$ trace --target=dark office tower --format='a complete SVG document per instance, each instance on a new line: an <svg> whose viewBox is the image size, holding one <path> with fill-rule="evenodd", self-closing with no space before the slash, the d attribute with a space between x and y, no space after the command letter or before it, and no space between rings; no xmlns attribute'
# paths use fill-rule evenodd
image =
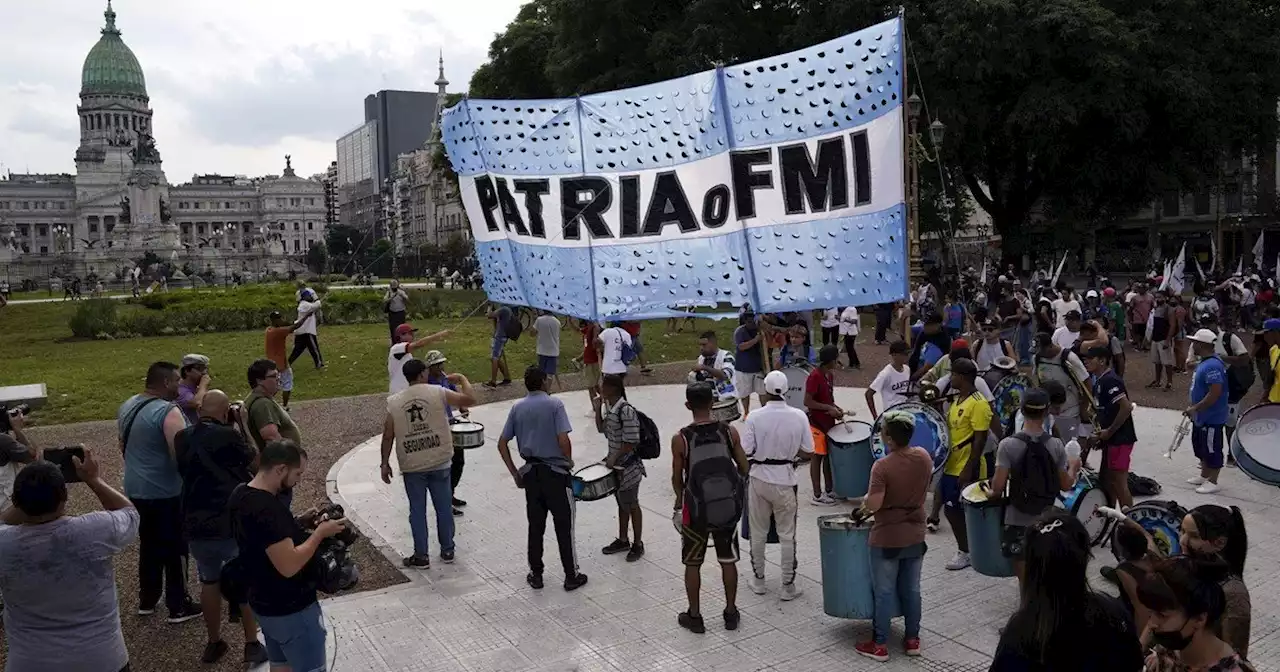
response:
<svg viewBox="0 0 1280 672"><path fill-rule="evenodd" d="M422 147L430 138L437 112L436 107L437 94L430 92L383 90L365 97L365 122L377 121L377 178L380 183L393 175L397 157L401 154L411 152Z"/></svg>

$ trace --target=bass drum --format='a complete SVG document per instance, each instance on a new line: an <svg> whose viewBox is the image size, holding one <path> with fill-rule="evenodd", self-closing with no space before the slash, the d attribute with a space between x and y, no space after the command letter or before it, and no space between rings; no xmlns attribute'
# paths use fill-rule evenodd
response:
<svg viewBox="0 0 1280 672"><path fill-rule="evenodd" d="M950 439L947 421L939 411L929 405L914 401L906 401L886 409L885 413L892 411L904 411L912 414L915 418L915 430L911 439L911 445L923 447L932 456L934 466L933 471L935 475L941 470L947 459L950 448ZM871 451L874 459L881 459L887 452L880 438L883 413L872 426L871 437Z"/></svg>
<svg viewBox="0 0 1280 672"><path fill-rule="evenodd" d="M1270 403L1256 406L1245 411L1239 418L1230 445L1230 452L1240 470L1253 479L1271 486L1280 486L1280 404Z"/></svg>
<svg viewBox="0 0 1280 672"><path fill-rule="evenodd" d="M806 363L791 364L782 369L788 381L788 391L786 397L787 404L794 408L807 412L804 404L805 386L807 379L813 368Z"/></svg>
<svg viewBox="0 0 1280 672"><path fill-rule="evenodd" d="M1125 515L1143 527L1152 538L1163 555L1170 557L1182 553L1180 538L1182 520L1188 511L1173 501L1157 500L1148 500L1131 506ZM1115 530L1113 529L1110 539L1113 553L1119 561L1123 560L1119 557L1115 541Z"/></svg>
<svg viewBox="0 0 1280 672"><path fill-rule="evenodd" d="M1024 391L1035 386L1029 376L1019 373L1004 377L991 391L994 399L993 412L999 419L1000 425L1005 428L1011 428L1016 415L1021 405Z"/></svg>
<svg viewBox="0 0 1280 672"><path fill-rule="evenodd" d="M1098 546L1106 539L1112 523L1110 519L1094 515L1100 506L1113 506L1106 493L1096 483L1096 474L1091 470L1086 468L1081 471L1072 490L1060 492L1055 505L1068 511L1083 524L1090 537L1091 546Z"/></svg>

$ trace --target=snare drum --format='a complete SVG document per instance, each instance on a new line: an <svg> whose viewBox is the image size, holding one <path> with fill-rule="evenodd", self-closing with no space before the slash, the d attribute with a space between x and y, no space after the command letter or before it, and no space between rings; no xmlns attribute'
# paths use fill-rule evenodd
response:
<svg viewBox="0 0 1280 672"><path fill-rule="evenodd" d="M619 472L608 467L603 463L596 463L582 468L574 473L572 479L572 492L577 501L595 501L612 495L617 491L620 481Z"/></svg>
<svg viewBox="0 0 1280 672"><path fill-rule="evenodd" d="M1272 486L1280 486L1280 404L1270 403L1256 406L1245 411L1239 418L1230 445L1230 451L1240 470L1253 479Z"/></svg>
<svg viewBox="0 0 1280 672"><path fill-rule="evenodd" d="M711 412L712 419L726 423L730 423L740 418L740 407L738 401L733 398L719 400L713 404Z"/></svg>
<svg viewBox="0 0 1280 672"><path fill-rule="evenodd" d="M949 455L950 447L950 439L947 421L938 410L929 405L914 401L906 401L893 406L885 411L906 411L915 417L916 422L910 445L924 448L933 458L934 474L941 470ZM876 459L883 458L887 451L880 438L882 414L872 426L871 445L872 456Z"/></svg>
<svg viewBox="0 0 1280 672"><path fill-rule="evenodd" d="M1076 484L1071 490L1061 492L1054 504L1069 512L1083 524L1088 532L1092 546L1097 546L1105 539L1111 525L1110 519L1094 515L1099 506L1113 506L1107 495L1096 483L1096 474L1091 470L1085 469L1078 475Z"/></svg>
<svg viewBox="0 0 1280 672"><path fill-rule="evenodd" d="M1188 511L1173 501L1155 500L1148 500L1131 506L1125 514L1132 520L1138 523L1152 537L1160 551L1167 557L1181 554L1180 534L1182 521ZM1112 549L1118 560L1123 560L1119 557L1112 531Z"/></svg>
<svg viewBox="0 0 1280 672"><path fill-rule="evenodd" d="M807 412L804 404L805 384L809 375L813 369L807 363L797 362L782 369L788 381L788 392L786 396L786 403L794 408Z"/></svg>
<svg viewBox="0 0 1280 672"><path fill-rule="evenodd" d="M450 426L452 436L453 446L456 449L473 449L483 447L485 438L484 435L484 425L474 422L460 422Z"/></svg>

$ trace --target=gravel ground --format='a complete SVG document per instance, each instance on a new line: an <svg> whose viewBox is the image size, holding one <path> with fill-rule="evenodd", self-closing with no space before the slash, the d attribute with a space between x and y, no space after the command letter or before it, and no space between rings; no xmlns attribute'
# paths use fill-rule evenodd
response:
<svg viewBox="0 0 1280 672"><path fill-rule="evenodd" d="M136 617L137 598L136 549L132 547L118 557L116 567L124 632L134 672L155 672L191 669L242 670L238 652L242 642L239 628L224 624L224 637L232 650L218 666L203 667L197 662L205 642L204 628L199 618L182 625L168 625L163 622L163 610L150 617ZM355 445L380 431L383 399L380 394L297 403L292 412L302 431L310 460L304 481L295 492L295 507L301 510L325 499L325 478L331 466ZM121 457L116 447L114 424L108 421L30 428L32 440L45 447L80 443L96 450L104 470L117 485L122 472ZM1152 374L1147 356L1130 352L1131 363L1126 378L1132 398L1142 406L1184 408L1190 375L1177 376L1174 391L1144 389ZM356 591L375 590L407 581L370 543L360 543L353 550L362 575ZM863 343L859 350L863 368L859 370L842 370L837 373L837 384L844 386L866 386L889 359L886 347ZM688 369L682 364L655 366L652 375L633 376L636 384L683 384ZM97 509L97 501L85 488L73 486L68 511L73 514ZM494 390L479 388L483 403L508 399L525 394L518 378L511 386ZM569 391L584 388L580 375L561 376ZM192 567L190 590L198 589Z"/></svg>

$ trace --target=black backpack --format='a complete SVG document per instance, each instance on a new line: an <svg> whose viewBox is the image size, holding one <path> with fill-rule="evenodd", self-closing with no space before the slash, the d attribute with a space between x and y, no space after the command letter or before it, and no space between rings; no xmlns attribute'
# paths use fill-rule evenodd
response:
<svg viewBox="0 0 1280 672"><path fill-rule="evenodd" d="M698 434L691 425L681 431L686 443L686 463L685 502L688 507L690 522L708 532L735 530L742 516L744 497L744 481L731 454L731 439L727 425L718 422L714 427L718 441L697 441Z"/></svg>
<svg viewBox="0 0 1280 672"><path fill-rule="evenodd" d="M1030 515L1038 515L1042 513L1056 501L1059 491L1058 467L1046 444L1045 433L1035 439L1024 432L1019 432L1012 437L1023 442L1026 447L1022 459L1014 469L1010 483L1010 504L1020 512Z"/></svg>
<svg viewBox="0 0 1280 672"><path fill-rule="evenodd" d="M643 460L657 459L661 454L661 438L656 423L648 416L636 409L636 413L640 428L640 439L635 448L635 455Z"/></svg>
<svg viewBox="0 0 1280 672"><path fill-rule="evenodd" d="M1244 365L1231 365L1227 367L1228 398L1232 403L1236 403L1245 396L1256 380L1256 375L1252 361ZM1230 334L1225 331L1219 335L1219 340L1229 356L1239 356L1247 353L1240 353L1232 352Z"/></svg>
<svg viewBox="0 0 1280 672"><path fill-rule="evenodd" d="M518 314L513 312L504 329L506 338L511 341L518 341L523 332L523 325Z"/></svg>

